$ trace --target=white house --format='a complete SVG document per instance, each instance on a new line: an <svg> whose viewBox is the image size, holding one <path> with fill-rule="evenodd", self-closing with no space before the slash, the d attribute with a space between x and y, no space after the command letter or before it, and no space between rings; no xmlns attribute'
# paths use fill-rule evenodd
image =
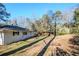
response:
<svg viewBox="0 0 79 59"><path fill-rule="evenodd" d="M27 29L16 26L8 25L3 25L5 26L0 26L0 45L3 45L11 43L19 40L18 38L17 40L17 38L22 36L24 31Z"/></svg>

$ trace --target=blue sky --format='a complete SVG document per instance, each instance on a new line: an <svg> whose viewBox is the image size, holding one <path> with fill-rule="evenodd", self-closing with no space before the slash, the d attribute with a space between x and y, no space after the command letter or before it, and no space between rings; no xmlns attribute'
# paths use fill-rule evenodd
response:
<svg viewBox="0 0 79 59"><path fill-rule="evenodd" d="M8 12L12 14L11 15L10 19L17 18L15 17L23 16L32 18L34 16L38 17L36 18L40 17L47 12L49 11L47 10L52 10L54 12L57 10L64 11L68 10L72 8L78 4L68 3L64 4L66 3L61 4L63 3L60 4L56 3L49 4L51 3L7 3L3 5L7 6L6 7Z"/></svg>

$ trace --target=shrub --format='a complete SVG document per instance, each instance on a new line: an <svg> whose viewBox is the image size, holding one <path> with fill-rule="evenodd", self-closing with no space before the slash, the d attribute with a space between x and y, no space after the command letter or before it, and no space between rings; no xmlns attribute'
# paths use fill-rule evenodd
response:
<svg viewBox="0 0 79 59"><path fill-rule="evenodd" d="M79 29L76 27L75 27L71 29L71 34L79 34Z"/></svg>
<svg viewBox="0 0 79 59"><path fill-rule="evenodd" d="M58 30L58 35L62 35L69 34L70 33L70 29L65 27L62 28Z"/></svg>

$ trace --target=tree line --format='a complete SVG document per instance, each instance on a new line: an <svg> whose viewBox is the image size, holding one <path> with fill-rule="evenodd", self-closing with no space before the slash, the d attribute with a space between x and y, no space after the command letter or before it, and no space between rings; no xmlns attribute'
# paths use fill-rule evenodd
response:
<svg viewBox="0 0 79 59"><path fill-rule="evenodd" d="M48 33L50 35L51 34L58 35L67 34L74 33L78 34L79 32L79 7L75 8L73 12L68 12L70 13L63 12L59 10L54 12L51 10L50 10L45 14L41 17L40 18L32 19L25 17L19 17L18 19L18 17L12 20L8 20L9 16L10 18L10 12L9 14L6 10L6 8L1 2L0 4L0 25L5 25L3 24L8 25L13 25L22 27L30 29L28 30L31 31L40 33L44 34L42 33ZM4 22L1 23L2 20ZM20 21L17 21L18 20Z"/></svg>

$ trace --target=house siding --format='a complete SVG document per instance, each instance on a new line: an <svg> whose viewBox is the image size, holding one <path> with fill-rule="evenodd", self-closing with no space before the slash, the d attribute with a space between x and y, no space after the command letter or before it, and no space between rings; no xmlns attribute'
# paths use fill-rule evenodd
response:
<svg viewBox="0 0 79 59"><path fill-rule="evenodd" d="M22 32L19 32L19 35L17 35L13 36L13 31L5 31L4 34L4 44L7 44L18 41L17 38L21 36L22 36Z"/></svg>

